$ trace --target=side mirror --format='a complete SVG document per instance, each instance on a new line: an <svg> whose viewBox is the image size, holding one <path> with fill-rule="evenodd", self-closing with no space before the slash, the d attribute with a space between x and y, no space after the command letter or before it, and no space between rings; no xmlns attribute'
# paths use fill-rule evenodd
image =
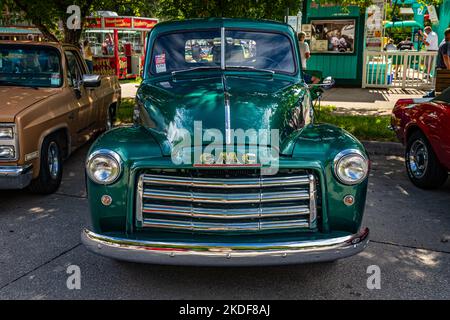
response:
<svg viewBox="0 0 450 320"><path fill-rule="evenodd" d="M89 75L85 74L84 76L83 74L82 81L83 85L87 88L95 88L100 86L101 84L101 76L99 75Z"/></svg>
<svg viewBox="0 0 450 320"><path fill-rule="evenodd" d="M322 82L322 88L326 89L324 90L331 89L335 84L335 80L330 76L326 77Z"/></svg>
<svg viewBox="0 0 450 320"><path fill-rule="evenodd" d="M335 85L335 81L332 77L328 76L320 83L314 84L310 84L309 87L312 88L320 88L324 90L326 90L330 89Z"/></svg>

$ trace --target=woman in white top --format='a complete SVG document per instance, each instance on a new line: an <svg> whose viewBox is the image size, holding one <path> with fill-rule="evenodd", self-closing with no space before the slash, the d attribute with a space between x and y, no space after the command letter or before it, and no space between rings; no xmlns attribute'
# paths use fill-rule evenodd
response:
<svg viewBox="0 0 450 320"><path fill-rule="evenodd" d="M304 32L300 32L298 35L299 44L301 60L302 68L303 70L307 70L307 61L310 57L310 50L309 46L307 42L305 42L306 35ZM307 73L303 73L303 76L306 83L312 84L319 83L320 79L314 76Z"/></svg>
<svg viewBox="0 0 450 320"><path fill-rule="evenodd" d="M298 36L300 52L301 55L301 59L302 67L305 71L307 68L307 61L310 57L310 51L309 46L307 42L305 42L306 34L303 32L299 32Z"/></svg>

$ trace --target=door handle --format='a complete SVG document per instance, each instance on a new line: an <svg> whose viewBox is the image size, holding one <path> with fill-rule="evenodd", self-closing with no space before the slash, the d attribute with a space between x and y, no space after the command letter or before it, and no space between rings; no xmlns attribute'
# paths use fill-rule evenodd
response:
<svg viewBox="0 0 450 320"><path fill-rule="evenodd" d="M72 112L68 115L68 119L70 120L74 120L75 116L74 112Z"/></svg>

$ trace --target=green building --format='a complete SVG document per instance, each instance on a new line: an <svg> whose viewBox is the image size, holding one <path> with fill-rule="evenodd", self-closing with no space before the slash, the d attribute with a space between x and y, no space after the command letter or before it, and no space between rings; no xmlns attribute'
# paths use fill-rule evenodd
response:
<svg viewBox="0 0 450 320"><path fill-rule="evenodd" d="M304 1L304 7L302 11L303 24L311 24L311 33L313 39L309 41L311 52L311 57L308 61L308 69L313 70L320 70L327 76L332 76L336 81L338 85L342 85L357 86L361 85L364 43L364 28L365 14L361 12L359 7L354 6L344 9L340 6L333 3L321 5L313 0Z"/></svg>
<svg viewBox="0 0 450 320"><path fill-rule="evenodd" d="M439 36L439 40L441 41L444 37L444 30L450 27L450 0L444 0L442 4L440 5L439 10L439 22L437 31Z"/></svg>
<svg viewBox="0 0 450 320"><path fill-rule="evenodd" d="M333 77L339 86L361 86L362 81L364 54L364 39L366 16L359 7L353 6L345 8L333 2L320 4L318 0L304 0L302 11L302 24L311 25L311 39L309 40L311 55L307 66L309 70L321 70L324 75ZM433 25L433 29L439 34L439 42L443 39L445 29L449 27L450 21L450 0L445 0L437 9L440 24ZM423 26L426 7L412 0L398 0L400 4L412 7L414 14L414 20Z"/></svg>

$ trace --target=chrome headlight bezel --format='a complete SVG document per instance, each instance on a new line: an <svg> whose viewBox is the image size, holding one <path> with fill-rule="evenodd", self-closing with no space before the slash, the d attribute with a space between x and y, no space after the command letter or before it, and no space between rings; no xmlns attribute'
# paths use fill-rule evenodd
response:
<svg viewBox="0 0 450 320"><path fill-rule="evenodd" d="M15 136L14 131L14 126L5 125L1 125L0 128L0 140L13 140Z"/></svg>
<svg viewBox="0 0 450 320"><path fill-rule="evenodd" d="M17 135L16 127L15 123L0 123L0 132L7 133L0 136L0 146L4 147L8 147L13 149L14 156L8 158L4 157L0 158L1 161L17 161L19 158L18 133Z"/></svg>
<svg viewBox="0 0 450 320"><path fill-rule="evenodd" d="M367 157L360 151L356 149L346 149L336 155L333 162L333 169L335 177L343 184L348 185L356 185L360 183L366 179L368 175L369 171L369 161ZM344 161L352 159L352 158L357 159L361 164L360 168L362 172L362 175L356 179L352 179L351 177L343 175L340 170L343 163L345 163Z"/></svg>
<svg viewBox="0 0 450 320"><path fill-rule="evenodd" d="M9 157L2 156L0 151L0 160L14 160L16 157L16 153L15 146L11 145L0 145L0 150L1 150L9 149L10 151L11 152Z"/></svg>
<svg viewBox="0 0 450 320"><path fill-rule="evenodd" d="M110 185L116 182L120 178L123 168L123 162L120 156L115 152L111 150L107 149L100 149L90 154L86 162L86 172L91 181L101 185ZM107 162L114 165L114 169L110 176L106 179L101 180L96 176L92 166L95 165L95 161L99 160L103 159L103 162Z"/></svg>

